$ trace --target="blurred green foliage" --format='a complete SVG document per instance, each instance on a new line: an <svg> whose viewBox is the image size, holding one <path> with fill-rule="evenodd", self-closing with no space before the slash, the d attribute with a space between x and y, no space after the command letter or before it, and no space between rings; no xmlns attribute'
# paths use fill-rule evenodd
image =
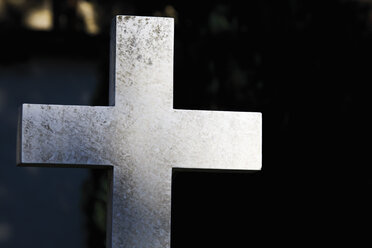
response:
<svg viewBox="0 0 372 248"><path fill-rule="evenodd" d="M83 191L82 207L85 214L86 215L85 222L87 232L86 241L86 246L94 248L105 247L106 239L106 224L107 218L106 214L107 208L107 200L109 193L109 179L108 172L103 169L91 169L91 178L84 183L82 191Z"/></svg>

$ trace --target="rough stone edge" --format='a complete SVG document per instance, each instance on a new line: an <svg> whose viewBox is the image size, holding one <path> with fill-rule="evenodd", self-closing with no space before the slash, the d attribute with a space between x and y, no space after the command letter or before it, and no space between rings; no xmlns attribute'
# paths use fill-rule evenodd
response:
<svg viewBox="0 0 372 248"><path fill-rule="evenodd" d="M22 105L18 107L18 115L17 130L17 134L16 153L16 165L18 166L22 166L22 139L23 134L22 130L23 110L23 103Z"/></svg>
<svg viewBox="0 0 372 248"><path fill-rule="evenodd" d="M118 15L112 19L111 25L110 36L110 47L109 76L109 106L115 106L115 94L116 76L116 72L115 74L116 68L116 31Z"/></svg>

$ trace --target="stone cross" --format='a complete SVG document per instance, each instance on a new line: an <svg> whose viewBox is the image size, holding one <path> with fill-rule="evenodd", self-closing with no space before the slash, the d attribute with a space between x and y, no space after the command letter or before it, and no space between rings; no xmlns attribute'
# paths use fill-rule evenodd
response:
<svg viewBox="0 0 372 248"><path fill-rule="evenodd" d="M24 166L108 168L112 177L110 198L108 204L107 247L145 247L166 248L170 246L171 189L172 168L222 169L237 170L259 170L261 166L261 113L182 110L173 108L173 51L174 21L170 18L117 16L113 24L111 42L110 106L70 106L27 104L22 105L19 125L17 161L18 165Z"/></svg>

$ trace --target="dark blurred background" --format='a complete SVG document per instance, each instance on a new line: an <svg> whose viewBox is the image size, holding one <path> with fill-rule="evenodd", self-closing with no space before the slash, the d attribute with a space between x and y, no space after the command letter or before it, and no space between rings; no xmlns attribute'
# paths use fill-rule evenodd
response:
<svg viewBox="0 0 372 248"><path fill-rule="evenodd" d="M33 247L104 247L107 187L107 173L103 170L38 168L16 168L15 161L17 110L22 102L85 105L108 105L109 51L109 29L112 18L118 14L175 17L175 108L252 111L263 112L263 170L256 173L208 173L204 171L173 171L172 229L172 247L260 247L270 244L300 247L307 245L333 245L344 244L354 247L371 243L371 215L372 171L367 152L369 142L367 110L370 100L367 89L371 81L372 57L372 0L342 0L312 1L291 0L273 1L267 0L231 1L175 1L155 0L150 2L141 0L114 1L92 0L0 0L0 248Z"/></svg>

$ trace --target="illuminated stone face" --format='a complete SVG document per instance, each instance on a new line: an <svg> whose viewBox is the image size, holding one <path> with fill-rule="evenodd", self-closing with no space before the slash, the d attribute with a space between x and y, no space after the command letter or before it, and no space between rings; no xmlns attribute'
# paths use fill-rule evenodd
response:
<svg viewBox="0 0 372 248"><path fill-rule="evenodd" d="M237 170L259 170L261 166L261 113L182 110L173 109L173 19L165 18L118 16L114 24L111 47L110 106L102 107L42 105L24 104L22 108L19 128L18 163L23 166L76 167L105 167L112 172L112 192L108 214L108 247L170 247L171 185L172 168L222 169Z"/></svg>

